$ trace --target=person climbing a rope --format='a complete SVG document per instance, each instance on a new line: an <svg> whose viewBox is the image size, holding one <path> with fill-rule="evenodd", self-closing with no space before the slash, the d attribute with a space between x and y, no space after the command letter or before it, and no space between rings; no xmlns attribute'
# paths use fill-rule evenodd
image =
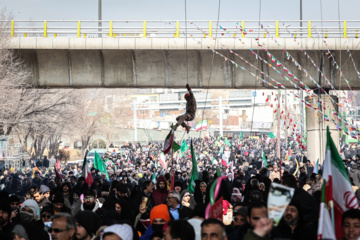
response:
<svg viewBox="0 0 360 240"><path fill-rule="evenodd" d="M186 107L186 113L177 117L176 120L177 122L174 127L174 131L176 131L177 127L181 125L181 126L185 127L188 134L191 128L191 127L186 124L185 121L191 121L195 119L196 109L197 109L196 100L193 93L188 83L186 86L186 87L189 92L190 93L186 93L184 97L187 102Z"/></svg>

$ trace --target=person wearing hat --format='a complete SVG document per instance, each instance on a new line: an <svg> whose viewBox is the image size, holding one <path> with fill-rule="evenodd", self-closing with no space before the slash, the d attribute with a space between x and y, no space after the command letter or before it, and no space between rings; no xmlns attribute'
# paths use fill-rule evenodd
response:
<svg viewBox="0 0 360 240"><path fill-rule="evenodd" d="M134 235L132 227L127 224L115 224L111 226L104 229L101 238L101 240L133 240L133 237Z"/></svg>
<svg viewBox="0 0 360 240"><path fill-rule="evenodd" d="M50 189L49 187L45 185L41 185L40 187L40 191L43 193L45 198L48 199L50 198Z"/></svg>
<svg viewBox="0 0 360 240"><path fill-rule="evenodd" d="M170 215L168 211L168 207L164 204L159 204L152 209L150 213L150 224L148 228L145 232L141 237L140 240L150 240L152 235L152 234L156 233L162 236L163 232L163 228L165 224L166 224L171 220Z"/></svg>
<svg viewBox="0 0 360 240"><path fill-rule="evenodd" d="M35 239L32 237L36 236L36 239L42 239L47 240L49 239L49 235L47 233L44 229L44 225L42 221L40 219L40 210L38 205L36 201L31 199L27 199L29 200L24 201L20 209L20 223L22 227L26 230L26 234L28 235L29 239ZM21 227L17 227L21 230L15 232L19 233L24 231L21 229ZM14 229L16 229L16 225Z"/></svg>
<svg viewBox="0 0 360 240"><path fill-rule="evenodd" d="M101 216L103 216L105 210L101 208L100 203L98 200L94 191L90 189L89 189L84 192L84 201L83 203L79 202L77 206L73 209L72 214L72 215L76 215L79 211L89 210L98 214Z"/></svg>
<svg viewBox="0 0 360 240"><path fill-rule="evenodd" d="M188 218L190 217L192 213L192 209L188 207L185 207L180 204L181 202L180 195L175 191L170 191L166 199L169 213L170 213L170 218L173 220L177 220L181 219Z"/></svg>
<svg viewBox="0 0 360 240"><path fill-rule="evenodd" d="M96 232L101 225L101 218L95 213L88 210L84 210L86 211L81 211L76 214L75 217L77 227L76 230L76 235L75 235L78 240L91 240L92 238L96 233Z"/></svg>

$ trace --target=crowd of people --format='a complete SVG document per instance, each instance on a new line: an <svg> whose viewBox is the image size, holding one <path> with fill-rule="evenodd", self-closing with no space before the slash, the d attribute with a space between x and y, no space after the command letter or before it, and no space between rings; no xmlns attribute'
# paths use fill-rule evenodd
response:
<svg viewBox="0 0 360 240"><path fill-rule="evenodd" d="M160 156L164 143L154 142L146 144L128 143L122 146L123 151L106 153L101 157L107 167L105 174L92 166L91 171L93 181L90 186L85 179L81 163L62 162L57 172L54 157L40 161L31 160L29 166L15 172L8 169L2 169L0 175L0 239L44 240L51 239L58 240L69 239L88 240L92 239L117 240L139 239L143 240L176 239L317 239L317 232L322 183L321 166L306 157L306 151L292 138L280 142L280 158L276 158L277 140L268 138L226 139L219 137L193 139L193 146L196 156L191 156L190 148L181 153L175 153L173 165L169 154L161 164ZM276 182L295 189L295 193L279 224L274 226L272 220L268 219L267 200L271 182ZM340 150L356 196L360 201L360 165L360 148L344 145ZM221 183L219 197L223 197L223 220L205 217L206 207L209 203L212 183L222 175L228 177ZM344 212L342 220L344 239L357 239L360 235L360 210L354 209ZM189 188L193 158L196 158L199 177L195 182L194 191ZM221 163L226 152L226 164ZM174 178L170 175L173 167L175 174ZM262 156L266 156L266 165ZM186 144L190 146L189 139Z"/></svg>

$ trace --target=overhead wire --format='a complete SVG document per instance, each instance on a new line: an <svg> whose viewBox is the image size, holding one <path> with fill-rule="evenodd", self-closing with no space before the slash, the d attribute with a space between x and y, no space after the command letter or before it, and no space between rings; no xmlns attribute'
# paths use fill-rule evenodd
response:
<svg viewBox="0 0 360 240"><path fill-rule="evenodd" d="M209 76L208 83L205 100L201 123L203 124L204 115L205 115L207 101L209 88L210 83L212 75L213 66L214 64L215 52L213 51L212 55L212 59L211 64ZM221 4L221 0L219 0L218 3L218 7L217 20L215 32L214 47L215 50L217 40L217 36L219 24L220 14ZM201 132L200 130L199 138L201 138ZM202 144L201 147L202 149ZM201 152L201 149L200 150Z"/></svg>
<svg viewBox="0 0 360 240"><path fill-rule="evenodd" d="M256 94L257 86L257 82L255 79L254 84L254 90L255 94L253 94L254 102L253 100L252 112L251 125L250 132L250 136L251 136L253 128L253 120L255 111L256 101ZM259 40L260 30L261 12L261 5L262 1L260 0L259 1L259 7L258 24L258 29L259 27L258 34L258 38ZM257 49L257 69L259 69L259 46ZM256 76L258 76L258 70L256 70Z"/></svg>

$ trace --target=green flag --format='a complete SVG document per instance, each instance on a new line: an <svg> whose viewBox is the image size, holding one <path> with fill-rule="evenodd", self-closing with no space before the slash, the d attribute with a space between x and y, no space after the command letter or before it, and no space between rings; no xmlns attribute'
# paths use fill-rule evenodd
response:
<svg viewBox="0 0 360 240"><path fill-rule="evenodd" d="M189 149L189 148L185 140L183 140L181 147L181 152L184 152Z"/></svg>
<svg viewBox="0 0 360 240"><path fill-rule="evenodd" d="M212 165L213 165L215 160L216 160L214 156L212 156Z"/></svg>
<svg viewBox="0 0 360 240"><path fill-rule="evenodd" d="M218 140L221 139L221 138L222 137L220 133L217 138Z"/></svg>
<svg viewBox="0 0 360 240"><path fill-rule="evenodd" d="M275 135L273 133L269 132L269 137L271 138L275 138Z"/></svg>
<svg viewBox="0 0 360 240"><path fill-rule="evenodd" d="M241 132L240 135L239 139L242 140L243 136L243 132Z"/></svg>
<svg viewBox="0 0 360 240"><path fill-rule="evenodd" d="M263 151L262 149L262 166L263 168L267 168L268 166L267 160Z"/></svg>
<svg viewBox="0 0 360 240"><path fill-rule="evenodd" d="M155 185L157 183L156 178L156 176L155 171L152 176L152 181Z"/></svg>
<svg viewBox="0 0 360 240"><path fill-rule="evenodd" d="M180 149L181 149L181 146L174 141L173 144L173 149L174 153Z"/></svg>
<svg viewBox="0 0 360 240"><path fill-rule="evenodd" d="M227 140L229 139L225 138L225 144L229 146L231 146L231 143Z"/></svg>
<svg viewBox="0 0 360 240"><path fill-rule="evenodd" d="M222 154L224 150L223 145L220 149L219 153L221 154L221 152Z"/></svg>
<svg viewBox="0 0 360 240"><path fill-rule="evenodd" d="M191 143L190 148L191 148L192 164L192 169L191 176L188 188L189 192L192 194L194 193L195 185L195 180L198 180L199 178L198 170L197 167L197 163L195 155L195 150L194 152L193 143L191 139Z"/></svg>
<svg viewBox="0 0 360 240"><path fill-rule="evenodd" d="M95 150L94 164L94 168L100 170L101 173L105 173L106 174L106 178L109 179L108 174L106 168L106 166L104 162Z"/></svg>

